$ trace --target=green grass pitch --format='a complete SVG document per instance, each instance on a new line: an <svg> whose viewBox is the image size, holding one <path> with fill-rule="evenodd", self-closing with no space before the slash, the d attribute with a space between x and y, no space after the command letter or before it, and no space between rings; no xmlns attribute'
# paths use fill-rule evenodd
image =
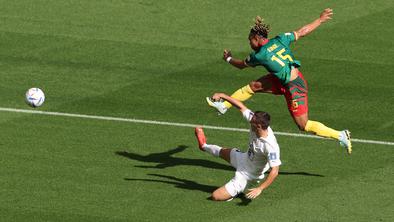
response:
<svg viewBox="0 0 394 222"><path fill-rule="evenodd" d="M293 52L303 65L301 70L309 83L309 117L337 129L350 128L353 138L394 142L393 37L394 2L390 0L366 1L310 1L306 0L260 1L215 1L87 0L52 1L0 0L0 82L1 108L30 109L24 102L24 92L31 87L41 87L48 99L38 110L57 112L241 128L248 127L235 108L219 118L205 103L204 98L217 91L229 93L266 73L263 69L236 70L221 59L223 48L231 49L235 57L243 58L250 52L247 36L254 17L261 14L272 27L272 36L281 32L292 31L314 20L325 7L334 9L333 19L293 45ZM0 221L300 221L394 221L394 215L394 146L354 142L353 154L349 157L336 141L278 135L283 165L278 179L253 202L239 197L230 202L217 203L207 199L212 191L232 178L233 170L224 162L198 150L192 127L184 127L30 114L0 111ZM273 131L299 133L288 113L283 98L270 95L256 95L246 103L251 109L271 112ZM248 133L206 129L209 143L246 149Z"/></svg>

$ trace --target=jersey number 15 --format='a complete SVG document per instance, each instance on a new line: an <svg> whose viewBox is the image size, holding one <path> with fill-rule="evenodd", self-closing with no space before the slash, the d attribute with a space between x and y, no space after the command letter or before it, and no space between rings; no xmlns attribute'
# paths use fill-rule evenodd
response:
<svg viewBox="0 0 394 222"><path fill-rule="evenodd" d="M287 54L283 54L285 51L285 49L283 48L277 52L276 53L277 56L273 55L271 58L271 60L276 62L280 64L283 68L285 65L284 61L287 60L291 61L292 63L293 61L293 60L291 56Z"/></svg>

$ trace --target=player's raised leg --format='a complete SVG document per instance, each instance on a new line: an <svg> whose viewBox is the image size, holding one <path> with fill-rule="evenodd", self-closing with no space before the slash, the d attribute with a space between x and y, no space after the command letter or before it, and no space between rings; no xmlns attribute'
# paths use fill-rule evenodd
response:
<svg viewBox="0 0 394 222"><path fill-rule="evenodd" d="M308 120L307 114L303 114L305 115L293 117L299 129L304 131L313 133L319 136L324 137L336 139L338 140L339 138L340 132L331 128L330 128L319 122L318 121Z"/></svg>
<svg viewBox="0 0 394 222"><path fill-rule="evenodd" d="M328 127L321 123L316 121L308 120L306 125L305 126L305 131L314 133L315 134L319 136L331 138L338 140L340 143L340 145L346 148L348 153L351 154L352 150L352 147L350 139L350 133L348 130L338 131L334 129Z"/></svg>
<svg viewBox="0 0 394 222"><path fill-rule="evenodd" d="M284 95L286 99L289 112L293 118L299 129L308 132L310 132L322 137L331 138L335 139L339 141L341 146L344 146L349 154L353 151L352 150L350 139L350 134L347 134L342 131L338 131L329 127L317 121L309 120L308 115L308 90L306 81L303 77L301 72L298 72L298 77L294 80L289 82L288 87L284 88L285 92Z"/></svg>
<svg viewBox="0 0 394 222"><path fill-rule="evenodd" d="M203 130L202 127L196 127L195 129L195 133L198 143L199 148L202 152L203 151L207 152L216 157L219 157L225 160L230 163L231 163L230 154L231 156L231 150L233 149L227 148L223 148L217 145L211 144L207 144L207 140Z"/></svg>
<svg viewBox="0 0 394 222"><path fill-rule="evenodd" d="M254 92L251 86L251 85L255 84L253 82L235 91L231 96L233 98L237 99L237 100L242 102L247 100L253 96ZM224 101L224 106L228 109L232 107L232 104L227 101Z"/></svg>
<svg viewBox="0 0 394 222"><path fill-rule="evenodd" d="M352 147L350 139L350 132L347 130L342 131L338 131L327 126L317 121L309 120L307 114L306 114L299 116L295 116L293 117L300 130L303 130L307 132L314 133L314 134L322 137L331 138L338 140L340 143L340 145L346 148L348 153L351 154L352 150Z"/></svg>
<svg viewBox="0 0 394 222"><path fill-rule="evenodd" d="M203 151L207 152L216 157L219 157L222 149L222 147L215 145L205 143L207 142L203 129L201 128L203 127L196 127L195 129L195 133L198 143L199 148L202 152Z"/></svg>
<svg viewBox="0 0 394 222"><path fill-rule="evenodd" d="M257 80L253 81L247 85L235 91L231 96L232 98L236 99L241 102L245 101L249 99L253 96L255 92L268 93L272 93L272 87L274 83L275 79L272 74L268 74L264 76ZM207 104L215 108L216 108L220 115L221 114L225 114L225 113L228 109L232 107L232 104L227 101L213 101L211 98L207 97Z"/></svg>

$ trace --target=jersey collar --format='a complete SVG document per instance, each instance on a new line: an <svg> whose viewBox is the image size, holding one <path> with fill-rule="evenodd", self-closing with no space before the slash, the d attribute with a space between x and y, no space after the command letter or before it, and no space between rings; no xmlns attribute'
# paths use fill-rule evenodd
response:
<svg viewBox="0 0 394 222"><path fill-rule="evenodd" d="M261 47L268 43L269 41L269 39L264 39L262 43L260 43L260 47Z"/></svg>

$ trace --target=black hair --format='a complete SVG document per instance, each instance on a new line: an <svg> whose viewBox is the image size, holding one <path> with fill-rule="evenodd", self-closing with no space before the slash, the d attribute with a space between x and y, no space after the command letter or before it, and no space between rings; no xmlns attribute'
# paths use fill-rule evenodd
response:
<svg viewBox="0 0 394 222"><path fill-rule="evenodd" d="M266 38L268 37L268 33L270 32L270 27L269 25L264 23L264 18L263 20L260 16L256 16L255 21L255 25L251 27L250 33L249 34L249 38L254 36L257 35Z"/></svg>

